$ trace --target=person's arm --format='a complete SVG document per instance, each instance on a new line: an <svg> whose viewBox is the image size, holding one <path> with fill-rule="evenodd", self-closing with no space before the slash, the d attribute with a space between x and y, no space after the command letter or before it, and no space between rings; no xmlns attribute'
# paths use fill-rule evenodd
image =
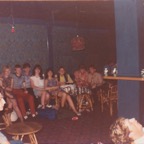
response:
<svg viewBox="0 0 144 144"><path fill-rule="evenodd" d="M12 91L13 85L13 79L11 79L10 86L8 87L4 86L3 81L1 81L1 86L3 90L8 91Z"/></svg>
<svg viewBox="0 0 144 144"><path fill-rule="evenodd" d="M52 87L47 86L48 80L45 80L44 83L44 89L49 91L58 89L58 86L50 86Z"/></svg>
<svg viewBox="0 0 144 144"><path fill-rule="evenodd" d="M28 90L27 92L25 81L23 81L23 88L25 93L28 93Z"/></svg>
<svg viewBox="0 0 144 144"><path fill-rule="evenodd" d="M13 87L13 79L11 79L10 87L6 87L5 90L8 91L12 91Z"/></svg>
<svg viewBox="0 0 144 144"><path fill-rule="evenodd" d="M101 86L103 83L103 79L101 74L98 74L97 79L97 83L96 84L97 86Z"/></svg>
<svg viewBox="0 0 144 144"><path fill-rule="evenodd" d="M41 90L44 90L44 88L42 88L35 86L34 81L31 79L30 78L31 86L33 89Z"/></svg>
<svg viewBox="0 0 144 144"><path fill-rule="evenodd" d="M69 74L67 74L68 82L69 83L73 83L73 81Z"/></svg>

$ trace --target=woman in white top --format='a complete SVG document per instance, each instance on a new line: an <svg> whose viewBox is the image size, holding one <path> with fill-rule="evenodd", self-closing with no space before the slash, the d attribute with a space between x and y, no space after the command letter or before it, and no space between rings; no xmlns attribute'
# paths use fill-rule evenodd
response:
<svg viewBox="0 0 144 144"><path fill-rule="evenodd" d="M34 93L36 97L41 97L41 105L38 106L39 109L41 107L43 110L45 107L45 102L46 102L48 98L47 99L48 95L45 94L44 87L44 80L41 66L39 65L35 65L34 69L33 70L32 75L30 79L31 79L31 86L33 89Z"/></svg>

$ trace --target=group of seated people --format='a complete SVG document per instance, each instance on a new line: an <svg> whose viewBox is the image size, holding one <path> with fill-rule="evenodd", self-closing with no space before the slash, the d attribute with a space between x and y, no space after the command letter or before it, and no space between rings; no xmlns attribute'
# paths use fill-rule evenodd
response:
<svg viewBox="0 0 144 144"><path fill-rule="evenodd" d="M18 116L21 121L28 118L27 112L27 106L30 110L32 117L36 117L36 108L38 107L44 110L46 106L50 108L49 101L51 95L55 95L61 98L60 105L57 107L64 107L66 101L67 101L72 110L78 115L82 115L77 111L70 95L61 89L60 86L68 83L75 83L79 87L88 87L94 91L98 89L103 84L103 80L101 74L97 73L95 66L90 66L88 71L82 66L74 72L74 78L73 81L69 74L66 73L64 67L60 67L58 72L59 73L55 75L52 69L48 69L44 75L40 65L35 65L31 74L31 67L29 63L25 63L22 68L19 64L15 65L15 72L12 74L10 66L5 66L0 77L0 90L1 94L5 97L7 104L8 109L14 109ZM112 140L115 144L144 144L144 130L141 124L134 119L119 118L110 126L110 136ZM41 102L38 102L38 98L40 98ZM0 136L1 138L1 133Z"/></svg>
<svg viewBox="0 0 144 144"><path fill-rule="evenodd" d="M28 118L27 111L29 108L32 117L36 117L37 113L37 108L45 109L45 107L52 107L49 103L50 97L52 96L56 96L60 98L61 99L59 104L54 106L55 109L59 109L59 107L64 107L66 101L68 103L70 107L77 116L80 116L81 114L82 113L78 112L69 93L66 92L59 87L63 85L75 83L78 87L88 87L93 90L97 89L97 88L103 84L103 80L101 74L100 74L96 72L96 68L94 66L90 66L88 71L84 66L82 66L77 70L74 72L74 76L73 81L70 75L65 71L64 67L60 67L57 74L55 74L51 68L47 69L45 74L43 73L42 68L39 64L35 65L31 73L31 67L29 63L25 63L22 67L18 64L15 65L14 69L14 73L12 73L11 68L8 66L4 66L3 69L2 73L0 76L0 86L1 94L5 97L7 104L7 106L9 110L14 109L16 113L21 121ZM40 103L39 101L40 98Z"/></svg>

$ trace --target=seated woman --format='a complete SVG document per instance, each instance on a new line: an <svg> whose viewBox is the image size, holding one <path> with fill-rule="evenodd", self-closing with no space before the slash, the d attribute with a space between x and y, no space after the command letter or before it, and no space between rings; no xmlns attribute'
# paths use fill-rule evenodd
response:
<svg viewBox="0 0 144 144"><path fill-rule="evenodd" d="M135 118L129 119L127 119L122 117L120 118L119 118L111 125L110 130L110 135L111 139L114 143L115 144L143 144L144 142L144 129L141 124L136 121Z"/></svg>
<svg viewBox="0 0 144 144"><path fill-rule="evenodd" d="M49 91L48 92L48 94L53 95L55 95L61 98L61 107L64 107L66 100L76 115L80 116L81 114L77 111L71 98L70 95L69 95L59 88L57 79L53 77L53 71L50 69L49 68L46 72L45 79L46 77L45 82L45 90Z"/></svg>
<svg viewBox="0 0 144 144"><path fill-rule="evenodd" d="M73 83L73 81L69 74L67 74L64 68L65 67L60 67L58 72L57 77L59 85L63 85Z"/></svg>
<svg viewBox="0 0 144 144"><path fill-rule="evenodd" d="M17 104L16 98L15 97L12 91L12 84L13 84L12 82L13 80L11 76L10 77L11 71L9 66L5 66L3 69L3 74L2 72L1 78L2 82L1 85L0 85L3 90L4 94L4 95L6 98L7 103L9 111L10 110L13 108L15 111L17 115L20 119L22 122L23 120L23 118L19 108Z"/></svg>
<svg viewBox="0 0 144 144"><path fill-rule="evenodd" d="M40 97L41 99L41 103L38 107L38 108L42 107L40 108L45 109L46 101L46 99L48 99L47 95L45 94L44 85L44 79L42 73L43 75L42 70L42 69L40 65L35 65L34 69L33 70L31 78L30 77L31 82L31 86L33 89L34 93L36 97Z"/></svg>

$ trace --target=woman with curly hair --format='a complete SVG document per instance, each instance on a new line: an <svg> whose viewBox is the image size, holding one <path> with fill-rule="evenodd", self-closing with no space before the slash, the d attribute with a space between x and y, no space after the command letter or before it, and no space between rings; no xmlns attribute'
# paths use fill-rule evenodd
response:
<svg viewBox="0 0 144 144"><path fill-rule="evenodd" d="M144 129L141 124L137 122L135 118L129 119L128 119L121 117L122 118L118 118L110 127L110 134L111 140L112 140L114 144L144 144Z"/></svg>

